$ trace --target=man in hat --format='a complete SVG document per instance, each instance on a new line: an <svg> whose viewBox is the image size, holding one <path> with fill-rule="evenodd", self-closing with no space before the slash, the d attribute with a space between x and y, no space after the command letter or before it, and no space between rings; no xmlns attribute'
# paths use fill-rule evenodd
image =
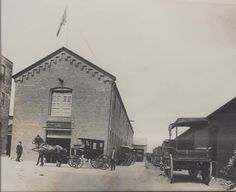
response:
<svg viewBox="0 0 236 192"><path fill-rule="evenodd" d="M22 143L20 140L18 144L17 143L16 152L17 156L16 161L20 162L20 160L23 150Z"/></svg>
<svg viewBox="0 0 236 192"><path fill-rule="evenodd" d="M111 162L110 160L111 167L111 171L114 170L115 170L116 160L115 158L117 157L115 157L116 155L115 147L114 146L111 154Z"/></svg>
<svg viewBox="0 0 236 192"><path fill-rule="evenodd" d="M38 148L44 145L44 140L40 137L39 133L34 139L32 143L36 145L37 149Z"/></svg>

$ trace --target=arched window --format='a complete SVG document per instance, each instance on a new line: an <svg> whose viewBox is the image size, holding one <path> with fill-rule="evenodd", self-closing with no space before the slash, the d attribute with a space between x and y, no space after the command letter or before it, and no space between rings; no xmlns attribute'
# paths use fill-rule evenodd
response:
<svg viewBox="0 0 236 192"><path fill-rule="evenodd" d="M51 89L51 116L58 116L69 117L71 116L71 112L72 96L72 89L68 88L55 88Z"/></svg>

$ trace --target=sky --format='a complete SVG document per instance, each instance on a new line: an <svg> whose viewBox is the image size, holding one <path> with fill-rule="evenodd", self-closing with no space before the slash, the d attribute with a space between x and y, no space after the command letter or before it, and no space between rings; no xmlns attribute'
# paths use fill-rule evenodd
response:
<svg viewBox="0 0 236 192"><path fill-rule="evenodd" d="M2 54L14 63L13 74L21 70L60 48L64 46L117 77L116 82L130 119L133 120L134 137L147 138L148 151L161 144L164 139L168 138L168 125L180 117L205 117L236 96L236 8L236 1L232 0L2 0ZM58 38L56 34L64 11L67 5L67 22L62 28ZM14 83L13 85L11 109L10 113L13 114Z"/></svg>

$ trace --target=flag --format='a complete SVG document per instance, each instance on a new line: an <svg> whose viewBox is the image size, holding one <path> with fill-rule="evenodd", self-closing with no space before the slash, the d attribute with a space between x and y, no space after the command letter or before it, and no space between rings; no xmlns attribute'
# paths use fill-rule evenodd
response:
<svg viewBox="0 0 236 192"><path fill-rule="evenodd" d="M66 14L67 8L65 8L65 10L63 14L62 19L60 23L59 28L57 32L57 36L58 38L62 25L64 25L66 24Z"/></svg>

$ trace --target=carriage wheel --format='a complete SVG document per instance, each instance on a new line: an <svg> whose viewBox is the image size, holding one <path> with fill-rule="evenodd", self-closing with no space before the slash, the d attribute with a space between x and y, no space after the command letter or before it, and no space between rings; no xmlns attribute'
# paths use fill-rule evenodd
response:
<svg viewBox="0 0 236 192"><path fill-rule="evenodd" d="M198 174L198 170L194 168L192 168L188 170L190 177L195 178L196 178Z"/></svg>
<svg viewBox="0 0 236 192"><path fill-rule="evenodd" d="M110 163L106 162L104 162L100 168L100 169L105 170L109 168L110 167Z"/></svg>
<svg viewBox="0 0 236 192"><path fill-rule="evenodd" d="M103 170L105 170L109 168L110 166L110 158L106 155L102 155L100 156L99 156L97 160L99 161L99 168Z"/></svg>
<svg viewBox="0 0 236 192"><path fill-rule="evenodd" d="M73 158L69 158L67 164L71 167L73 167L73 163L74 165L73 160L74 162Z"/></svg>
<svg viewBox="0 0 236 192"><path fill-rule="evenodd" d="M74 159L74 166L72 167L77 168L81 168L82 167L84 163L82 158L79 157L79 158Z"/></svg>
<svg viewBox="0 0 236 192"><path fill-rule="evenodd" d="M212 176L212 162L208 162L210 163L207 163L207 165L202 171L202 177L203 181L207 186L211 180Z"/></svg>
<svg viewBox="0 0 236 192"><path fill-rule="evenodd" d="M91 159L90 163L93 168L97 169L98 167L98 161L97 163L96 159Z"/></svg>
<svg viewBox="0 0 236 192"><path fill-rule="evenodd" d="M71 159L70 157L67 163L68 165L74 168L78 168L82 167L83 163L83 162L82 158L78 157L80 158L72 157Z"/></svg>
<svg viewBox="0 0 236 192"><path fill-rule="evenodd" d="M173 180L173 161L172 154L169 154L168 166L167 173L168 178L170 182L171 184Z"/></svg>

